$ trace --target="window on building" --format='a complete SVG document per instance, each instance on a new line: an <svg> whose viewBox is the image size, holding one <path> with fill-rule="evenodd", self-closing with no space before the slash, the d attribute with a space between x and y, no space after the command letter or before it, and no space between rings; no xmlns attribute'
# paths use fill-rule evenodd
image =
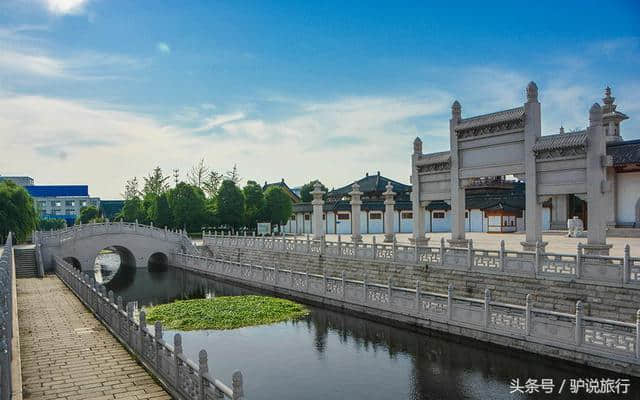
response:
<svg viewBox="0 0 640 400"><path fill-rule="evenodd" d="M61 210L59 209L54 209L53 211L52 209L52 214L55 215L61 215Z"/></svg>
<svg viewBox="0 0 640 400"><path fill-rule="evenodd" d="M445 212L439 211L435 211L437 212L433 212L432 217L434 219L444 219L445 217Z"/></svg>
<svg viewBox="0 0 640 400"><path fill-rule="evenodd" d="M310 221L310 214L305 214L304 216L304 220L308 221L309 219Z"/></svg>
<svg viewBox="0 0 640 400"><path fill-rule="evenodd" d="M68 215L75 215L75 209L66 209L65 214Z"/></svg>
<svg viewBox="0 0 640 400"><path fill-rule="evenodd" d="M413 216L412 212L404 212L401 214L401 218L404 219L412 219L413 217Z"/></svg>
<svg viewBox="0 0 640 400"><path fill-rule="evenodd" d="M67 200L66 202L65 200L65 206L70 207L76 206L75 205L75 201L71 200Z"/></svg>
<svg viewBox="0 0 640 400"><path fill-rule="evenodd" d="M326 220L326 214L323 213L322 218L324 220Z"/></svg>
<svg viewBox="0 0 640 400"><path fill-rule="evenodd" d="M337 214L338 220L348 220L350 219L350 215L347 213L339 213Z"/></svg>
<svg viewBox="0 0 640 400"><path fill-rule="evenodd" d="M295 214L292 214L290 218L291 221L295 221L296 217Z"/></svg>
<svg viewBox="0 0 640 400"><path fill-rule="evenodd" d="M465 217L466 219L469 218L469 212L467 211L465 211Z"/></svg>
<svg viewBox="0 0 640 400"><path fill-rule="evenodd" d="M382 219L382 213L370 213L369 215L369 219L372 220L377 220Z"/></svg>

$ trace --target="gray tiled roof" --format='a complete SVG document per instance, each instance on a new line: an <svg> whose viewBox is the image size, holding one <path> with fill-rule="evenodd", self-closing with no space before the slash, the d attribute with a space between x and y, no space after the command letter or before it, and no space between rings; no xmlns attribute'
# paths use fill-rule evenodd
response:
<svg viewBox="0 0 640 400"><path fill-rule="evenodd" d="M559 134L543 136L539 138L533 147L533 151L539 151L562 148L566 148L584 146L587 140L587 136L586 131L579 131L579 132Z"/></svg>
<svg viewBox="0 0 640 400"><path fill-rule="evenodd" d="M640 163L640 139L638 140L634 140L609 143L607 146L607 154L613 157L613 165L619 165Z"/></svg>
<svg viewBox="0 0 640 400"><path fill-rule="evenodd" d="M425 165L445 163L450 161L450 151L445 151L441 152L426 154L421 156L418 162L419 165Z"/></svg>
<svg viewBox="0 0 640 400"><path fill-rule="evenodd" d="M524 107L518 107L513 109L505 110L493 113L461 119L455 129L457 131L480 126L491 125L508 121L518 120L524 117Z"/></svg>
<svg viewBox="0 0 640 400"><path fill-rule="evenodd" d="M374 192L378 192L381 193L385 191L386 184L390 182L392 185L394 193L404 193L410 191L411 186L403 184L380 175L376 174L377 175L368 175L357 181L360 187L360 191L366 194ZM351 192L353 183L331 191L326 196L333 197L344 196Z"/></svg>

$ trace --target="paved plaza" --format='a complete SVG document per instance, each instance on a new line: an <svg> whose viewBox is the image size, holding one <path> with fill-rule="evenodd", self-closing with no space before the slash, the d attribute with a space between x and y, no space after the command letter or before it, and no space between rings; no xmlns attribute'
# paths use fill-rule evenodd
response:
<svg viewBox="0 0 640 400"><path fill-rule="evenodd" d="M520 243L525 240L525 233L496 233L466 232L466 238L473 239L473 244L475 248L494 250L498 250L500 240L504 240L506 249L516 251L522 251L522 247ZM545 251L556 253L575 254L578 243L586 244L587 238L570 238L559 232L543 234L543 240L549 243ZM610 256L615 256L622 257L624 252L624 246L629 243L632 257L636 257L640 256L640 238L607 237L607 243L614 245L610 252ZM449 239L452 235L446 231L442 233L428 233L427 235L430 239L429 246L438 246L440 242L441 238ZM363 242L371 242L375 235L377 243L383 243L384 234L368 234L363 236ZM396 234L398 243L403 244L409 244L410 233L403 234ZM338 235L327 234L327 240L336 241ZM342 241L350 241L350 235L342 235ZM306 235L298 235L297 238L306 238Z"/></svg>
<svg viewBox="0 0 640 400"><path fill-rule="evenodd" d="M94 316L56 276L47 276L43 279L17 279L18 305L24 399L132 399L171 399L168 395Z"/></svg>

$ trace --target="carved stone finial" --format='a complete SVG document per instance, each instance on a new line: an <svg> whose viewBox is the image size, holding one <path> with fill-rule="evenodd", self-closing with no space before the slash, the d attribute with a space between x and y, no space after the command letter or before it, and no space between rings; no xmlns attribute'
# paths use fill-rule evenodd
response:
<svg viewBox="0 0 640 400"><path fill-rule="evenodd" d="M526 93L528 102L535 101L539 100L538 99L538 88L535 82L531 81L527 86Z"/></svg>
<svg viewBox="0 0 640 400"><path fill-rule="evenodd" d="M605 94L603 99L602 99L604 104L609 105L613 104L615 100L615 97L612 97L612 92L610 87L608 85L605 89Z"/></svg>
<svg viewBox="0 0 640 400"><path fill-rule="evenodd" d="M183 350L182 349L182 342L181 335L178 333L177 332L174 336L174 352L177 354L181 354Z"/></svg>
<svg viewBox="0 0 640 400"><path fill-rule="evenodd" d="M414 154L421 154L422 152L422 140L418 137L416 137L413 143Z"/></svg>
<svg viewBox="0 0 640 400"><path fill-rule="evenodd" d="M451 110L452 108L452 117L459 119L461 116L461 104L456 100L455 100L452 105Z"/></svg>
<svg viewBox="0 0 640 400"><path fill-rule="evenodd" d="M199 353L199 370L200 374L203 374L208 373L208 357L207 353L205 349L201 349Z"/></svg>
<svg viewBox="0 0 640 400"><path fill-rule="evenodd" d="M564 134L565 132L565 130L563 126L561 126L559 132L560 134Z"/></svg>
<svg viewBox="0 0 640 400"><path fill-rule="evenodd" d="M233 399L236 400L244 399L243 384L243 377L241 372L239 371L235 371L232 376L232 381Z"/></svg>

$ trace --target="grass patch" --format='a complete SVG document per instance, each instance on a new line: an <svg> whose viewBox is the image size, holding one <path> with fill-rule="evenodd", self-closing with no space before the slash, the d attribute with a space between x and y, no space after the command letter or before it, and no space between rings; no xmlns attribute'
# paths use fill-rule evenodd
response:
<svg viewBox="0 0 640 400"><path fill-rule="evenodd" d="M302 305L289 300L265 296L249 295L245 296L224 296L207 299L186 300L145 308L147 322L161 321L166 328L186 331L190 330L211 329L232 329L249 326L269 324L298 318L308 315L309 311Z"/></svg>

